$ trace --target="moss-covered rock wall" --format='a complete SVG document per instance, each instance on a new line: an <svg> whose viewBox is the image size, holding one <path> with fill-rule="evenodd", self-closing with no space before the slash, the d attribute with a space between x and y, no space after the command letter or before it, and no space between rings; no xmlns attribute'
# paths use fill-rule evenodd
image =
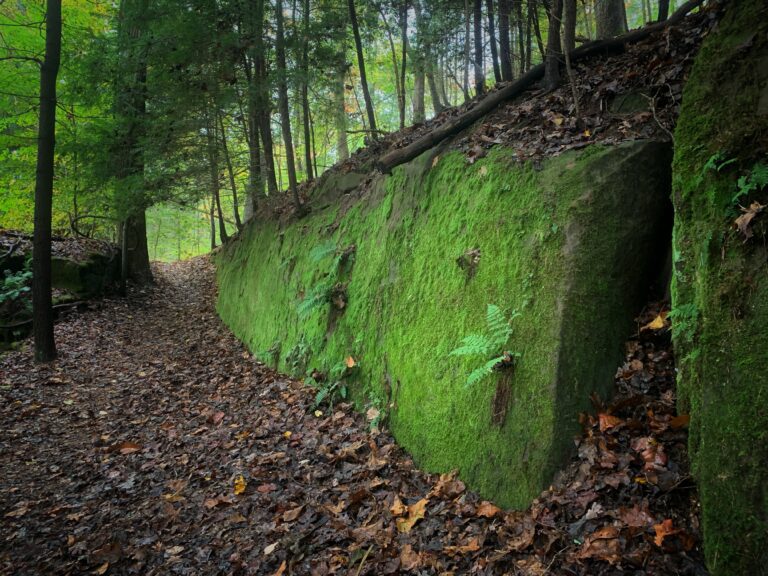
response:
<svg viewBox="0 0 768 576"><path fill-rule="evenodd" d="M768 423L768 256L765 214L758 214L749 227L754 236L749 239L733 225L738 215L755 200L768 205L768 192L759 185L738 198L739 188L751 183L754 169L768 163L768 7L765 2L735 0L726 4L726 13L717 30L705 41L684 92L683 105L675 136L674 191L675 210L673 299L681 410L691 412L690 454L701 498L705 551L710 569L716 574L768 574Z"/></svg>
<svg viewBox="0 0 768 576"><path fill-rule="evenodd" d="M546 161L541 169L516 164L513 150L499 149L471 165L459 153L428 154L386 176L376 175L363 195L354 190L335 202L316 202L311 216L282 227L274 222L252 222L218 255L219 314L235 333L266 361L300 376L314 368L328 370L351 355L359 365L352 391L361 408L370 402L388 413L389 424L399 442L429 471L457 469L470 486L506 505L523 507L548 484L572 447L580 411L590 410L590 393L608 396L625 340L656 272L663 268L670 230L668 197L671 153L667 144L639 142L612 147L594 147ZM518 311L508 349L521 354L513 375L491 376L467 388L467 376L479 362L448 355L466 335L483 330L487 304L498 304L507 314ZM307 305L324 283L345 286L330 297L337 304ZM355 255L335 260L318 249L330 242L342 252ZM326 199L339 177L331 176L317 196Z"/></svg>

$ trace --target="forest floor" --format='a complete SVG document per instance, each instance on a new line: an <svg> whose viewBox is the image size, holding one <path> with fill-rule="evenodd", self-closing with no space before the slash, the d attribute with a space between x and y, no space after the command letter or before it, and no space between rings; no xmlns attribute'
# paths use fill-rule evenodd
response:
<svg viewBox="0 0 768 576"><path fill-rule="evenodd" d="M401 574L640 575L705 574L700 547L695 489L687 472L685 416L674 415L674 365L665 323L652 306L639 321L658 323L627 343L627 362L617 371L617 395L609 406L596 405L595 416L585 417L577 458L526 512L503 511L465 488L455 474L429 475L419 471L386 431L371 430L366 418L344 403L316 412L312 390L257 363L215 315L214 270L208 258L155 267L157 285L122 298L107 299L62 320L55 328L60 358L50 365L34 365L29 347L0 356L0 515L0 574L167 574L360 575Z"/></svg>

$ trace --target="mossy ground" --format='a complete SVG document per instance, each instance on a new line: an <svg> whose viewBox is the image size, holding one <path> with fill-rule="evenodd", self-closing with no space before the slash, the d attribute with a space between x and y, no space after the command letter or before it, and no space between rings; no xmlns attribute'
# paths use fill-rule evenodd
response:
<svg viewBox="0 0 768 576"><path fill-rule="evenodd" d="M394 435L424 469L443 472L457 467L469 485L504 505L523 507L548 483L572 446L579 411L588 410L590 392L606 396L633 318L655 267L651 257L664 261L651 245L662 226L659 214L668 185L668 148L654 143L634 143L612 148L594 147L547 161L542 170L516 164L512 150L499 149L471 166L460 154L426 155L386 176L377 176L365 198L341 210L335 205L281 229L274 221L253 223L217 257L220 291L218 312L235 333L265 360L284 370L327 368L352 355L359 364L353 396L361 407L370 402L387 411ZM522 354L501 407L493 403L500 380L492 375L469 389L464 382L478 361L448 356L464 336L483 330L488 303L519 312L508 348ZM331 240L340 248L356 245L355 260L338 273L338 280L347 284L348 304L342 313L331 313L327 304L303 319L296 310L304 295L331 274L332 258L314 261L311 249ZM456 261L469 249L480 250L480 261L472 277ZM637 213L648 215L636 223L630 218Z"/></svg>
<svg viewBox="0 0 768 576"><path fill-rule="evenodd" d="M765 574L768 561L768 335L768 255L763 234L747 242L732 227L738 208L733 202L738 175L766 157L768 141L768 11L764 3L740 0L729 3L718 30L705 41L686 86L676 136L673 189L675 206L673 304L676 311L675 347L678 359L681 410L691 412L691 459L701 498L706 557L713 574ZM715 155L737 161L720 171L704 168ZM747 205L753 199L768 200L751 196L740 200Z"/></svg>

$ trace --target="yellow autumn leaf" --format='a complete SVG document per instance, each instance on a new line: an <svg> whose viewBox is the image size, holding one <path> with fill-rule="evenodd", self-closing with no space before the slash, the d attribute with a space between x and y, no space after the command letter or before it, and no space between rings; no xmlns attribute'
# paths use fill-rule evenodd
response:
<svg viewBox="0 0 768 576"><path fill-rule="evenodd" d="M668 326L666 319L669 313L668 311L663 311L658 315L649 323L645 325L641 328L641 331L652 330L660 330Z"/></svg>
<svg viewBox="0 0 768 576"><path fill-rule="evenodd" d="M247 485L247 483L243 476L244 475L239 475L234 482L234 494L239 495L245 492Z"/></svg>
<svg viewBox="0 0 768 576"><path fill-rule="evenodd" d="M323 416L323 412L320 410L315 410L314 414L315 416L315 417L319 418Z"/></svg>
<svg viewBox="0 0 768 576"><path fill-rule="evenodd" d="M286 439L290 439L292 435L292 432L290 431L285 431L283 434L283 435Z"/></svg>
<svg viewBox="0 0 768 576"><path fill-rule="evenodd" d="M348 356L345 360L346 366L351 369L351 368L355 367L356 363L355 359L352 356Z"/></svg>

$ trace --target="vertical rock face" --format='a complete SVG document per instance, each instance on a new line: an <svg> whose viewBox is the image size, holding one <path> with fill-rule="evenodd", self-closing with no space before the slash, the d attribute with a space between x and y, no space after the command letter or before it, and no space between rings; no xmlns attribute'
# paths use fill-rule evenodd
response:
<svg viewBox="0 0 768 576"><path fill-rule="evenodd" d="M765 574L768 561L768 265L766 214L760 213L741 231L734 224L743 206L768 204L768 191L759 185L738 198L739 192L768 161L768 8L765 2L736 0L726 4L726 13L717 30L704 43L685 89L675 139L673 200L675 205L673 297L675 346L678 360L681 412L691 411L691 459L701 498L706 557L713 574Z"/></svg>
<svg viewBox="0 0 768 576"><path fill-rule="evenodd" d="M361 409L370 403L387 412L390 426L398 440L424 468L435 472L459 468L462 478L475 489L505 505L523 507L547 485L572 449L580 411L590 410L590 394L609 395L625 339L634 328L633 318L643 305L648 287L663 268L669 244L671 207L669 201L671 150L667 144L645 141L610 147L595 146L545 161L541 169L516 164L513 150L499 149L471 165L459 154L425 155L385 176L376 176L363 195L350 194L298 222L279 229L275 222L253 222L218 255L219 312L224 321L261 357L300 377L316 368L329 373L351 355L357 370L347 383ZM498 305L507 315L517 309L510 340L503 349L520 354L513 373L492 374L467 387L468 374L491 358L460 358L449 354L467 335L485 330L487 305ZM327 191L346 184L330 176L316 195L328 199Z"/></svg>

